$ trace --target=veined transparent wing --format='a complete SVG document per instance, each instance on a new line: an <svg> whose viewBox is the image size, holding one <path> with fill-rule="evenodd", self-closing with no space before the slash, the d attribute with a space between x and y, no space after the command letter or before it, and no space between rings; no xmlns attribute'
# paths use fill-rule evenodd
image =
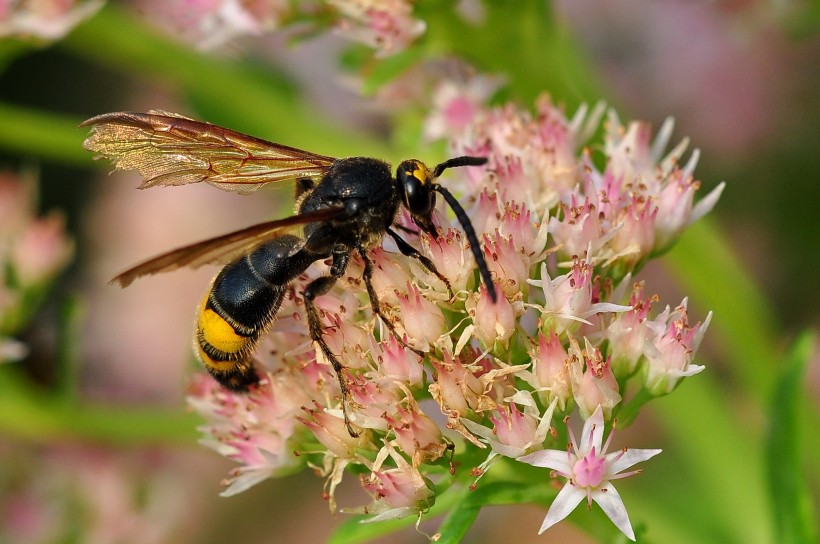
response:
<svg viewBox="0 0 820 544"><path fill-rule="evenodd" d="M317 180L323 176L335 159L260 139L212 124L191 119L177 114L153 110L146 113L120 112L103 114L84 121L80 126L92 128L84 144L85 148L111 160L117 170L137 170L144 179L140 189L159 185L170 186L204 182L224 190L248 194L266 184L288 180L306 178Z"/></svg>

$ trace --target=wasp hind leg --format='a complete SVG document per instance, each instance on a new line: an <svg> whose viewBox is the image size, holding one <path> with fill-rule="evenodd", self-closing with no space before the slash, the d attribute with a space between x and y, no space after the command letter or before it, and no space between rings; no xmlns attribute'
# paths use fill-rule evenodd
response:
<svg viewBox="0 0 820 544"><path fill-rule="evenodd" d="M333 286L339 277L343 275L349 260L349 253L338 253L333 256L331 268L331 275L317 278L307 285L303 292L310 335L312 340L318 345L326 359L330 362L337 376L340 387L343 415L346 428L351 437L358 437L359 435L352 427L347 410L348 390L343 373L344 367L323 339L323 329L318 311L314 302L316 297L326 294Z"/></svg>

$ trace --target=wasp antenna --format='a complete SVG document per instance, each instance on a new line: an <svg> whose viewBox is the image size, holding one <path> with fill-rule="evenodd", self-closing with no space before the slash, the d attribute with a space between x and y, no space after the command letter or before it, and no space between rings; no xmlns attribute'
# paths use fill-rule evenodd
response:
<svg viewBox="0 0 820 544"><path fill-rule="evenodd" d="M436 166L433 172L433 177L436 178L440 176L446 169L455 167L468 166L478 166L486 164L488 160L486 157L464 156L451 158Z"/></svg>
<svg viewBox="0 0 820 544"><path fill-rule="evenodd" d="M481 251L477 236L470 220L465 211L458 201L447 189L439 184L432 185L432 188L441 194L453 210L465 233L482 279L486 286L492 301L496 302L497 298L495 289L487 263ZM460 158L450 160L467 159L478 159L475 157L458 157ZM487 160L482 158L483 162Z"/></svg>

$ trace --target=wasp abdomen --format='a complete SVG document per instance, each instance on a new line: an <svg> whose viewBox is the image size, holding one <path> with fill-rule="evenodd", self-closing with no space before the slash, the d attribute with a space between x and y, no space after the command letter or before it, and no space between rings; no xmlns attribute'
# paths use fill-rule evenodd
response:
<svg viewBox="0 0 820 544"><path fill-rule="evenodd" d="M208 294L199 308L196 331L196 350L205 367L222 385L235 390L244 390L258 381L250 357L262 333L267 330L282 302L286 287L291 280L306 269L315 257L309 257L301 252L291 255L292 250L302 243L296 236L283 236L230 263L222 269L215 279Z"/></svg>

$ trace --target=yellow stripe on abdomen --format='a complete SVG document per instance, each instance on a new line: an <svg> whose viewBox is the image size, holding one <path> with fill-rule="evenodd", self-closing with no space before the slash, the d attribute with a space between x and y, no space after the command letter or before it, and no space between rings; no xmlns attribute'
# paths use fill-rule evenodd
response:
<svg viewBox="0 0 820 544"><path fill-rule="evenodd" d="M238 353L245 349L251 341L251 338L238 334L232 326L222 317L210 308L205 308L200 314L198 318L197 327L202 339L212 347L219 351L229 354L233 354Z"/></svg>
<svg viewBox="0 0 820 544"><path fill-rule="evenodd" d="M197 355L202 363L209 372L214 375L232 373L236 371L240 362L240 361L232 359L221 360L217 360L206 352L200 343L196 343L195 347Z"/></svg>

